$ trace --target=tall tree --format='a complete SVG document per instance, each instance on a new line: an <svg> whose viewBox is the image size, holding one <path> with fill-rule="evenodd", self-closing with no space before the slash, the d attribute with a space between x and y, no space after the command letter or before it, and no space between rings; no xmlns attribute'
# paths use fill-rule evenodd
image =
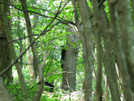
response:
<svg viewBox="0 0 134 101"><path fill-rule="evenodd" d="M2 15L0 18L0 72L2 72L7 66L11 64L12 59L11 58L9 47L9 45L7 43L7 39L5 30L8 30L5 28L7 27L3 25L3 21L5 20L2 19ZM8 84L13 81L12 74L12 68L9 69L9 70L5 72L2 76L5 81L7 78L7 84ZM10 14L9 6L4 4L0 4L0 6L5 15L5 16L8 20L8 25L10 28L10 22L9 24L10 20L9 21L8 17ZM5 2L8 2L9 4L9 0L5 0ZM3 0L0 0L0 1L4 1Z"/></svg>
<svg viewBox="0 0 134 101"><path fill-rule="evenodd" d="M127 66L129 73L131 81L131 87L133 92L134 90L134 57L133 44L134 46L133 41L133 34L132 23L130 15L130 9L128 0L122 0L124 1L119 0L118 5L118 11L117 9L118 14L118 18L119 26L121 34L121 43L123 50L125 54L127 65Z"/></svg>
<svg viewBox="0 0 134 101"><path fill-rule="evenodd" d="M37 52L35 44L33 44L32 47L32 51L35 58L35 60L37 63L37 68L39 72L39 82L40 82L38 86L37 92L38 92L40 93L35 93L33 100L34 101L38 101L41 97L42 91L44 90L42 90L44 86L43 73L42 66L41 66L38 54L38 52ZM24 10L28 10L27 7L26 0L20 0L22 5L22 7L24 11L23 11L26 23L27 31L28 35L32 37L29 37L30 44L31 43L33 43L34 39L31 35L32 35L32 30L29 16L27 11Z"/></svg>
<svg viewBox="0 0 134 101"><path fill-rule="evenodd" d="M103 0L98 0L99 5L101 4L98 9L99 9L101 22L101 26L104 26L100 28L102 28L102 36L104 43L104 50L102 50L103 52L103 62L107 78L107 82L109 87L112 99L112 100L116 100L120 101L120 96L117 80L117 76L115 66L115 55L112 53L114 52L112 43L111 39L110 34L107 33L107 32L110 28L110 24L108 19L107 14L105 10L105 6L100 2L103 2Z"/></svg>
<svg viewBox="0 0 134 101"><path fill-rule="evenodd" d="M118 35L117 22L116 23L117 19L114 13L116 13L116 9L115 8L117 3L116 1L112 2L109 0L109 4L110 16L111 25L111 29L110 31L113 44L114 50L115 50L115 54L117 59L117 61L119 65L119 69L121 73L122 77L123 88L124 92L123 91L125 99L127 101L132 101L132 96L130 84L130 81L127 67L127 63L123 49L121 46L121 45L118 39ZM123 6L124 8L124 2L123 5L122 3L119 4L122 4L121 6L121 7ZM122 11L124 10L121 10L122 14L123 13ZM125 4L126 6L126 3Z"/></svg>
<svg viewBox="0 0 134 101"><path fill-rule="evenodd" d="M66 29L68 33L71 32L73 32L73 34L68 34L67 37L66 43L67 49L65 53L65 63L63 65L63 71L67 71L64 73L63 74L62 83L62 87L65 91L66 90L70 89L70 91L75 91L76 89L76 71L77 63L78 49L79 51L78 47L78 43L77 43L79 39L77 34L72 28L68 28Z"/></svg>
<svg viewBox="0 0 134 101"><path fill-rule="evenodd" d="M102 91L102 49L101 40L102 30L101 25L100 14L98 8L98 4L100 4L96 1L98 0L92 0L93 10L93 17L94 15L93 22L95 23L93 23L95 35L95 39L97 46L97 69L96 84L96 101L102 101L102 94L103 96Z"/></svg>
<svg viewBox="0 0 134 101"><path fill-rule="evenodd" d="M91 24L89 18L90 18L89 13L87 7L87 1L85 0L77 0L78 4L79 11L81 16L82 23L84 32L82 31L79 23L77 11L76 6L76 0L72 0L74 8L75 16L76 23L78 30L80 34L81 39L83 48L83 55L84 59L85 71L85 81L84 85L85 91L85 101L92 101L92 79L93 63L93 46L92 35Z"/></svg>
<svg viewBox="0 0 134 101"><path fill-rule="evenodd" d="M13 62L12 64L8 66L9 67L3 70L5 71L1 72L1 75L3 75L6 71L10 69L15 62L15 64L16 68L18 73L19 79L21 86L21 87L23 94L24 100L28 99L27 98L27 90L26 86L22 72L21 67L19 63L16 63L18 60L18 58L17 58L15 50L14 45L12 42L11 31L10 32L10 27L7 22L7 18L6 18L2 9L1 8L0 6L0 10L2 22L1 22L4 27L5 25L6 30L5 31L7 39L7 40L10 44L9 45L10 54L12 58ZM20 57L22 55L21 53Z"/></svg>

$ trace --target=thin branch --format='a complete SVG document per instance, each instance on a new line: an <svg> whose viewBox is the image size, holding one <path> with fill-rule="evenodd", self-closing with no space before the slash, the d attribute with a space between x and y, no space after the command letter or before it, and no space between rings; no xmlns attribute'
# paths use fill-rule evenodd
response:
<svg viewBox="0 0 134 101"><path fill-rule="evenodd" d="M17 62L18 62L19 58L21 58L21 55L22 57L25 53L35 42L41 35L44 35L54 27L51 27L48 31L47 29L53 22L55 20L59 13L59 9L57 12L57 13L50 23L48 24L44 31L40 34L38 36L26 49L25 51L21 53L19 57L11 64L0 73L0 77L1 76L8 70Z"/></svg>
<svg viewBox="0 0 134 101"><path fill-rule="evenodd" d="M4 2L0 2L0 3L9 5L13 7L18 10L23 11L30 13L33 13L41 16L47 18L55 18L53 17L47 16L45 15L34 11L26 10L18 8L18 6L20 7L20 5L13 5L13 4L8 3ZM56 20L60 21L64 24L69 24L69 23L74 25L76 24L71 21L66 20L57 16ZM59 12L60 14L61 12L65 7L67 4L67 2ZM50 12L49 10L43 9L55 15L57 13ZM59 3L62 4L62 3L63 2ZM58 6L61 7L61 6L62 5ZM37 9L39 9L38 7ZM32 7L31 6L31 8L32 8Z"/></svg>

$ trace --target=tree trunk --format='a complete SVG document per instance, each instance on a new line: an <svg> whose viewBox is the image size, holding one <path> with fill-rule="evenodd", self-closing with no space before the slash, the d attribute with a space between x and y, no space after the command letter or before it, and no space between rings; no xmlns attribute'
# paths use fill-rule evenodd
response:
<svg viewBox="0 0 134 101"><path fill-rule="evenodd" d="M44 81L43 76L44 75L43 72L42 65L41 67L40 61L37 50L35 44L34 44L31 46L33 54L35 58L36 64L37 62L37 67L39 74L39 80L40 84L39 82L37 90L38 93L35 93L33 100L34 101L39 101L40 100L44 85ZM28 10L27 7L26 0L20 0L22 7L24 11L23 11L26 23L27 31L27 32L30 37L29 38L30 44L34 42L34 38L30 35L32 35L32 30L29 16L27 11L24 10Z"/></svg>
<svg viewBox="0 0 134 101"><path fill-rule="evenodd" d="M14 62L17 62L18 60L18 59L15 53L14 45L13 45L11 36L10 27L7 23L7 21L6 17L5 17L3 12L0 6L0 12L1 16L0 17L1 17L3 22L2 23L3 27L4 25L6 29L5 31L7 39L7 40L10 44L9 45L10 50L9 48L11 56ZM15 63L16 68L18 73L19 79L21 86L22 91L24 99L24 100L27 99L27 90L26 86L22 72L21 67L19 63ZM0 74L2 74L7 70L10 68L7 68ZM10 67L11 69L11 66L9 66Z"/></svg>
<svg viewBox="0 0 134 101"><path fill-rule="evenodd" d="M78 47L78 43L77 45L78 39L79 41L77 34L76 36L76 32L75 34L68 34L67 36L67 40L66 45L68 48L65 53L65 63L63 65L63 71L66 71L66 73L63 73L62 84L62 88L65 90L75 91L76 89L76 69L77 63L78 49L79 51ZM68 29L67 32L69 32ZM71 29L70 27L69 29Z"/></svg>
<svg viewBox="0 0 134 101"><path fill-rule="evenodd" d="M121 35L121 43L123 50L125 54L127 65L127 66L129 73L131 81L131 86L133 93L134 91L134 58L133 43L133 28L131 19L130 10L129 4L128 0L119 0L118 5L118 16L119 16L118 18L119 24Z"/></svg>
<svg viewBox="0 0 134 101"><path fill-rule="evenodd" d="M27 61L28 63L30 76L31 80L35 80L36 79L34 70L33 65L32 59L30 53L31 53L30 50L31 49L27 50L26 54L27 52ZM29 40L30 39L26 38L26 45L28 45ZM27 32L25 32L26 37L27 36Z"/></svg>
<svg viewBox="0 0 134 101"><path fill-rule="evenodd" d="M81 30L80 32L80 28L78 24L79 23L76 23L78 28L81 35L81 37L83 48L84 66L85 64L85 85L84 83L85 91L85 101L92 101L92 79L93 63L94 63L93 60L94 60L93 57L93 46L92 35L91 24L89 20L90 17L89 14L87 7L87 1L85 0L77 0L78 4L78 6L81 17L84 31L84 34Z"/></svg>
<svg viewBox="0 0 134 101"><path fill-rule="evenodd" d="M104 41L104 45L105 53L102 49L103 53L103 60L105 71L107 76L107 80L109 87L112 98L113 101L120 101L120 96L117 80L117 76L115 66L115 57L113 48L112 43L110 36L107 32L107 30L111 29L110 28L110 24L107 17L106 13L104 9L104 8L103 4L101 7L100 13L101 11L100 16L101 14L101 26L103 26L102 29L103 31L102 36Z"/></svg>
<svg viewBox="0 0 134 101"><path fill-rule="evenodd" d="M111 28L110 32L112 40L113 45L115 52L115 53L119 67L119 69L121 73L122 77L123 89L124 96L126 101L132 101L132 94L130 85L129 72L128 74L127 64L126 60L125 55L122 48L120 43L118 39L118 31L117 22L116 22L117 20L115 15L116 11L116 4L115 0L114 2L112 2L109 0L109 6L110 14ZM124 10L125 12L127 11L123 9L126 9L124 8L126 4L127 3L124 3L125 2L123 1L125 0L121 1L118 7L121 7L119 6L123 7L122 10L121 9L119 13L123 13ZM125 20L123 18L121 22ZM129 33L125 33L126 36ZM129 42L129 40L124 42L127 42L125 43ZM124 29L124 31L128 29L126 29L122 28ZM122 4L123 2L124 4L122 6ZM127 16L125 15L123 14L123 16ZM128 24L124 23L126 24L125 26ZM125 39L124 37L124 39L123 42ZM129 23L128 21L127 23ZM122 29L121 27L120 29Z"/></svg>
<svg viewBox="0 0 134 101"><path fill-rule="evenodd" d="M95 35L95 40L97 44L97 69L96 84L96 101L102 101L102 94L103 96L102 91L102 50L101 39L102 31L101 24L100 13L98 9L98 4L97 0L92 0L93 8L93 17L94 15L93 19L93 23Z"/></svg>
<svg viewBox="0 0 134 101"><path fill-rule="evenodd" d="M17 24L17 33L20 39L21 37L21 35L20 30L21 32L20 25L20 12L18 10L17 15L18 13L17 17L17 21L18 19ZM20 57L20 63L22 69L23 67L23 56ZM22 48L23 48L22 44L22 40L20 40L20 54L22 52ZM19 1L16 2L19 3Z"/></svg>
<svg viewBox="0 0 134 101"><path fill-rule="evenodd" d="M9 92L4 83L4 82L0 76L0 101L13 101L13 100Z"/></svg>
<svg viewBox="0 0 134 101"><path fill-rule="evenodd" d="M12 60L11 59L10 50L9 49L9 45L7 43L7 39L5 31L5 29L7 27L2 24L3 20L4 19L0 18L0 72L1 72L7 67L9 66L7 65L10 65ZM12 68L11 68L7 71L2 76L5 81L7 78L7 84L11 83L13 81L12 72ZM6 16L7 18L8 15L6 14L10 14L9 10L9 6L8 5L0 4L2 10ZM5 0L5 2L8 2L8 0ZM8 23L9 25L7 26L10 26L10 23ZM4 1L2 0L0 0L0 1ZM8 22L10 22L9 19Z"/></svg>

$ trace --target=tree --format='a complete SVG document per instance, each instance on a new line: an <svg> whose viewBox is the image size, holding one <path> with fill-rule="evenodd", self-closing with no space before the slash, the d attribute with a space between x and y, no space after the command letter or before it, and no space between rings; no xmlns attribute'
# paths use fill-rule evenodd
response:
<svg viewBox="0 0 134 101"><path fill-rule="evenodd" d="M63 73L62 84L62 88L65 90L70 90L71 92L76 90L76 73L77 61L78 51L79 51L78 47L78 43L79 39L77 33L76 34L75 29L69 28L70 27L66 28L67 32L70 33L68 32L73 32L73 34L69 34L67 35L66 46L67 48L65 54L65 58L64 62L65 62L63 65L63 71L65 71L65 73Z"/></svg>
<svg viewBox="0 0 134 101"><path fill-rule="evenodd" d="M9 47L9 45L7 43L7 39L5 30L7 30L5 25L4 27L3 24L3 20L1 16L0 21L0 31L1 29L0 36L0 44L1 42L0 49L0 58L1 56L0 61L0 72L1 72L10 64L11 64L12 59L11 58ZM12 74L12 68L10 68L7 72L2 75L3 79L6 80L7 80L7 84L11 83L13 81ZM0 4L1 6L1 8L4 13L5 14L6 14L6 18L8 18L8 15L7 14L10 14L9 7L9 6L4 4ZM8 22L10 22L10 19L8 19ZM10 26L10 23L8 23L8 26ZM8 2L8 0L5 1Z"/></svg>
<svg viewBox="0 0 134 101"><path fill-rule="evenodd" d="M44 87L43 75L42 66L39 64L37 64L37 68L39 72L39 83L40 81L37 91L38 92L40 93L35 93L33 100L34 101L36 101L40 99L42 93L43 85ZM32 32L30 20L28 13L29 12L23 11L26 23L27 28L27 32L29 36L32 35ZM33 44L32 47L32 51L34 55L35 59L36 62L39 63L39 59L35 44ZM27 10L27 8L26 1L24 0L20 0L22 5L22 8L26 10ZM29 37L29 40L31 44L32 44L34 40L33 37Z"/></svg>
<svg viewBox="0 0 134 101"><path fill-rule="evenodd" d="M127 62L125 57L125 53L126 55L124 48L123 50L119 41L118 42L118 37L117 35L118 31L117 29L116 18L113 13L116 12L115 9L116 2L109 2L110 12L111 27L110 34L111 32L111 37L113 42L113 46L115 51L115 55L116 55L119 66L119 70L121 71L123 87L125 100L133 101L132 100L132 95L131 91L130 82L129 78L128 69L131 69L127 67ZM125 5L126 5L124 9L124 4L120 2L119 3L121 4L121 8L123 6L123 9L129 10L128 9L128 4L127 0L124 0ZM133 47L129 44L125 44L124 46L125 46L131 49ZM126 15L128 18L124 17L126 18L124 19L129 21L129 14L127 12L127 15ZM127 22L129 24L127 25L131 25L131 22ZM125 35L125 39L127 40L128 39L128 35L127 38ZM126 23L124 20L124 24L123 22L122 25L126 24ZM127 30L129 32L124 33L126 34L127 33L131 33ZM123 41L126 41L124 40L122 40L122 45L123 43ZM124 12L121 13L124 15ZM121 29L123 28L124 27L123 25ZM119 23L121 23L120 21ZM120 15L120 12L119 13ZM126 25L125 26L127 27ZM129 27L131 26L128 26ZM131 51L130 52L131 54Z"/></svg>
<svg viewBox="0 0 134 101"><path fill-rule="evenodd" d="M130 82L128 76L129 76L126 65L124 54L122 51L122 50L119 40L118 42L117 31L117 27L116 20L114 14L116 12L114 7L116 6L112 6L118 4L116 3L118 2L113 2L109 0L109 5L111 14L110 18L111 22L111 24L109 27L111 26L111 29L114 29L112 30L108 29L110 31L112 40L115 53L118 63L120 60L120 63L125 63L118 66L121 68L122 77L124 84L123 82L125 93L124 91L124 95L126 100L130 100L132 99L130 91ZM99 3L97 6L97 0L95 1L91 1L91 2L93 6L93 15L88 11L92 11L90 10L86 11L87 9L91 9L88 7L86 8L87 1L86 0L82 1L77 1L81 16L84 31L86 34L86 28L91 29L87 27L91 25L88 22L90 17L91 20L92 18L95 20L93 20L92 28L95 33L101 33L103 30L103 34L104 42L110 42L110 40L108 41L104 35L106 29L103 29L101 32L100 22L97 20L101 19L103 21L107 21L107 18L105 14L103 13L102 12L102 17L99 17L100 15L97 9L99 8L99 9L103 7L103 2L105 1L98 0L98 4ZM111 53L107 52L111 50L107 49L109 50L106 49L106 53L109 53L109 57L111 55L113 58L111 59L108 60L111 60L107 63L112 64L108 66L113 66L113 68L111 68L107 69L105 66L106 73L107 71L108 81L112 79L114 82L115 87L113 87L112 83L109 82L109 86L111 90L111 94L116 94L114 97L114 95L112 96L113 100L120 100L119 95L118 87L115 74L116 75L115 71L114 60L113 61L114 57L113 56ZM123 49L127 50L127 53L125 54L131 54L131 56L129 55L127 55L127 57L130 56L129 59L129 66L132 65L133 62L130 63L133 59L130 59L132 56L131 51L129 53L128 49L132 50L132 41L128 44L126 44L126 41L124 41L123 39L122 43L125 42L124 45L125 48L125 46L128 47ZM80 26L79 24L77 10L75 7L76 7L75 0L72 0L72 1L74 8L75 18L77 27L79 31L79 33L82 33L81 29L80 31ZM90 91L90 93L87 93L85 90L85 100L89 101L92 100L91 93L93 91ZM129 15L127 9L128 11L128 5L126 5L126 7L127 15L124 11L123 13L119 12L122 16L124 18L124 14L125 14L128 21L129 22ZM128 34L128 38L124 37L127 41L128 43L129 41L126 39L131 39L129 38L133 36L129 36ZM101 64L101 59L97 58L100 59L96 61L99 63L98 66ZM82 44L84 48L84 41L87 40L83 38L83 40L81 39L83 44ZM108 25L106 23L102 22L102 25L104 26ZM121 26L123 29L123 32L121 33L126 32L126 30L125 28L124 28ZM131 75L133 71L128 68L131 73L129 74L133 77L132 75ZM97 42L98 42L98 38L100 40L100 38L102 37L97 38L98 36L97 34L96 41ZM126 2L126 4L129 2L125 1L125 3L118 3L124 5ZM85 85L85 89L91 89L91 86L87 88ZM124 23L120 25L122 25L126 26L125 21L125 19L124 22ZM119 6L120 10L119 10L120 12L123 8L120 7L122 6ZM132 30L127 30L128 31L127 33L131 33L133 32L128 32L131 31ZM131 23L129 23L129 27L130 28L133 28L131 27L130 27ZM113 72L108 71L111 69L112 69ZM98 51L98 54L102 52L100 51ZM85 59L85 63L87 61L88 59ZM87 82L86 77L85 78L85 82ZM100 42L100 41L98 43L96 43L101 45ZM101 88L101 82L98 86L100 85ZM87 31L90 36L89 31ZM86 46L88 50L89 47ZM92 63L90 60L89 63ZM127 82L128 82L128 84L124 83ZM128 92L127 95L125 92ZM103 12L104 12L103 8L102 11ZM85 24L85 28L84 30L84 26ZM94 26L96 26L96 30ZM87 79L91 81L93 80ZM108 37L110 36L105 35ZM90 53L92 53L91 50ZM105 58L109 59L107 57ZM88 14L90 13L91 15ZM102 27L105 28L107 27ZM85 42L88 43L90 42ZM105 47L107 48L106 45ZM104 64L106 67L105 63ZM113 77L111 76L114 75ZM114 32L112 31L114 30ZM109 37L108 39L110 39ZM92 43L91 41L90 43ZM100 56L99 54L98 56ZM91 69L90 71L92 71ZM116 90L115 88L116 86ZM88 98L87 96L88 94ZM90 37L91 39L91 36ZM111 43L110 44L111 46ZM101 73L100 74L101 76ZM85 84L86 86L86 83ZM126 85L128 86L125 86ZM125 31L124 30L125 29Z"/></svg>
<svg viewBox="0 0 134 101"><path fill-rule="evenodd" d="M8 91L4 83L4 82L0 76L0 90L1 88L0 93L1 101L13 101L11 96Z"/></svg>
<svg viewBox="0 0 134 101"><path fill-rule="evenodd" d="M78 3L79 11L80 13L83 25L84 34L82 31L79 23L77 11L76 6L76 0L75 3L73 0L73 3L75 15L76 24L79 31L83 47L83 55L84 59L85 71L85 79L84 83L85 93L85 100L88 101L92 101L92 79L93 63L93 53L92 55L93 49L93 45L91 29L91 24L89 20L90 17L89 14L86 3L86 0L83 1L79 0L77 1Z"/></svg>
<svg viewBox="0 0 134 101"><path fill-rule="evenodd" d="M7 70L11 68L14 63L15 63L17 64L15 64L18 74L20 83L21 83L21 86L23 94L24 99L27 99L27 91L26 86L22 72L21 67L19 63L17 63L16 62L18 61L18 59L15 53L15 51L13 43L11 43L9 46L10 53L12 58L14 62L8 66L8 67L1 72L1 75L3 75ZM10 28L7 23L7 19L5 18L4 14L1 9L0 7L1 14L2 16L1 17L3 21L2 23L4 27L5 25L7 29L5 31L7 39L8 42L12 42L12 41L11 35ZM21 55L20 56L21 58Z"/></svg>
<svg viewBox="0 0 134 101"><path fill-rule="evenodd" d="M82 89L82 83L84 80L84 87L85 101L93 101L91 100L99 101L106 100L120 101L125 98L126 101L132 101L132 96L134 89L134 76L133 41L133 29L132 20L134 16L133 10L134 10L133 0L129 2L126 0L70 0L21 0L21 3L15 1L11 3L3 1L4 2L0 1L1 7L6 6L10 7L12 21L11 19L12 26L9 27L7 19L11 17L5 14L4 10L0 10L1 14L0 19L0 24L2 29L6 28L5 32L6 38L4 37L0 38L0 41L8 42L9 44L4 48L0 48L0 51L5 52L5 55L10 49L10 54L13 62L9 64L5 62L5 57L0 59L0 64L4 65L4 68L7 67L5 70L0 73L1 76L13 66L13 72L14 70L14 63L17 70L24 101L25 100L28 99L35 101L42 100L43 97L48 97L44 95L44 80L46 80L45 83L52 82L54 79L54 84L56 93L53 94L63 95L61 93L59 94L60 85L62 83L62 88L65 90L70 90L69 95L73 94L75 90L77 91ZM27 68L27 64L36 65L37 69L37 77L39 77L39 81L35 83L36 82L30 80L29 73L25 72L26 70L29 71ZM63 49L66 50L65 58L63 64L63 70L61 67L60 55L62 43L66 43ZM32 58L28 60L34 61L33 64L30 62L28 63L26 53L28 49L31 49L32 53L30 53ZM34 83L36 87L32 89L28 89L29 92L35 92L31 94L27 93L27 88L32 87ZM25 46L26 41L25 38L29 38L29 45ZM10 92L14 91L9 86ZM25 35L25 27L28 35ZM16 16L18 12L19 13L19 17ZM74 27L76 30L71 31ZM18 34L17 29L21 32ZM20 50L21 48L21 53L16 50ZM26 86L25 82L29 81ZM13 87L16 82L14 80ZM0 56L6 56L1 54ZM26 68L21 68L25 66L24 63ZM9 49L4 49L7 47ZM26 22L26 25L23 23ZM11 62L10 60L7 62Z"/></svg>

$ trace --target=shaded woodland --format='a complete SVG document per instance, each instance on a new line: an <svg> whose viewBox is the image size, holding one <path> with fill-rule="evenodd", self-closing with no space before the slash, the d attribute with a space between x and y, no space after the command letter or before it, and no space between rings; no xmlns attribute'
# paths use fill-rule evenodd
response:
<svg viewBox="0 0 134 101"><path fill-rule="evenodd" d="M1 101L72 101L134 101L134 51L133 47L134 41L133 37L134 33L133 31L134 25L134 0L0 0L0 88L2 91L0 95Z"/></svg>

